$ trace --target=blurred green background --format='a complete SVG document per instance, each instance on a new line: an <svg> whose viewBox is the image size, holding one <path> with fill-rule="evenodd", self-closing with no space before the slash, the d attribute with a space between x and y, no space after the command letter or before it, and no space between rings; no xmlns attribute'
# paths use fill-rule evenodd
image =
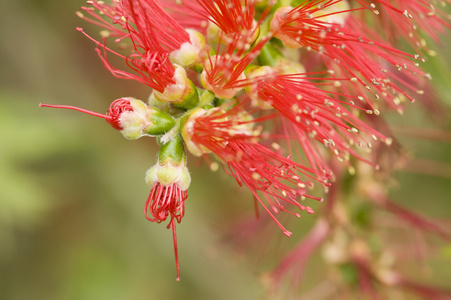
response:
<svg viewBox="0 0 451 300"><path fill-rule="evenodd" d="M309 230L317 216L304 216L301 220L287 221L295 235L288 240L276 229L275 242L281 250L268 257L253 254L229 243L231 236L240 234L235 221L246 216L253 216L253 205L250 193L239 187L223 173L211 174L207 167L193 159L189 162L192 178L184 221L177 227L182 281L176 282L171 231L164 226L148 222L142 212L149 190L144 180L145 171L153 165L157 148L154 139L127 141L102 120L71 111L39 108L39 102L73 105L104 113L112 100L126 95L146 100L150 90L138 83L114 78L104 68L93 50L94 44L74 29L80 25L95 35L96 30L74 15L84 2L77 0L2 0L0 7L1 42L0 51L0 300L37 299L199 299L271 299L264 287L265 272L277 265L288 247ZM407 166L410 171L396 173L398 184L392 196L402 203L426 214L444 219L451 219L451 149L449 136L439 142L420 140L400 134L411 154L422 159L428 168L414 163ZM425 113L422 105L408 105L406 115L396 123L403 127L450 129L449 122L440 117ZM440 95L447 103L451 103L449 61L436 58L427 66L435 76ZM446 263L433 267L440 278L451 278L449 254ZM447 37L446 44L438 50L442 56L449 58L450 44ZM263 237L256 235L255 240L248 241L254 250Z"/></svg>

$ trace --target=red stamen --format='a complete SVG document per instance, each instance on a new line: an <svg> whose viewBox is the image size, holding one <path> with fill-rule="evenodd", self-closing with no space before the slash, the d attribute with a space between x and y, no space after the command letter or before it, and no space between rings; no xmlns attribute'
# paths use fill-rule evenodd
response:
<svg viewBox="0 0 451 300"><path fill-rule="evenodd" d="M120 120L119 119L122 112L127 111L133 111L132 107L129 100L124 98L120 98L112 102L106 114L102 114L85 109L73 106L63 105L55 105L40 103L39 106L42 107L59 108L75 110L81 112L94 116L99 117L104 119L114 128L118 130L122 130L123 129L120 124Z"/></svg>
<svg viewBox="0 0 451 300"><path fill-rule="evenodd" d="M95 112L77 107L73 106L65 105L55 105L40 103L39 106L42 107L59 108L75 110L81 112L98 117L108 120L112 118L110 116Z"/></svg>
<svg viewBox="0 0 451 300"><path fill-rule="evenodd" d="M176 219L172 218L171 219L171 223L173 236L174 252L176 264L177 276L176 280L179 281L180 281L180 268L178 256L177 235L176 237L176 224L174 220Z"/></svg>
<svg viewBox="0 0 451 300"><path fill-rule="evenodd" d="M239 105L224 113L204 115L196 118L193 125L193 133L192 142L211 150L224 164L226 173L234 177L240 186L246 185L254 195L256 202L260 203L268 214L280 228L287 237L292 233L285 229L275 217L273 213L281 211L288 212L299 218L299 214L290 212L285 208L285 204L294 206L308 213L314 213L310 207L301 205L297 199L303 197L320 200L307 194L306 189L313 184L303 181L302 177L307 177L315 180L327 186L320 173L315 170L306 167L256 142L256 136L243 128L250 125L248 120L239 121L242 105ZM237 126L241 126L241 131L236 130ZM261 121L255 118L254 122Z"/></svg>

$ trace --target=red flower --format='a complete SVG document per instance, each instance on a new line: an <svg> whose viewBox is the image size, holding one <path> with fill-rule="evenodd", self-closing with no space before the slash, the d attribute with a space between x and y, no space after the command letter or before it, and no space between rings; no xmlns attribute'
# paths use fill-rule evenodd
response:
<svg viewBox="0 0 451 300"><path fill-rule="evenodd" d="M188 196L187 190L191 180L189 172L186 166L186 159L181 139L175 136L171 141L162 146L159 153L157 164L147 171L146 180L151 188L149 196L144 207L144 212L145 216L149 221L160 223L166 220L170 215L170 221L167 227L168 229L172 227L173 239L177 273L177 280L180 280L180 269L178 257L178 253L176 231L176 222L180 223L184 215L185 207L185 201Z"/></svg>
<svg viewBox="0 0 451 300"><path fill-rule="evenodd" d="M418 76L428 76L412 61L420 56L405 53L387 44L377 33L373 31L364 23L347 14L355 10L363 10L367 7L352 9L347 8L344 1L335 1L319 0L295 7L282 7L276 12L271 24L271 29L277 37L281 39L286 46L294 48L304 47L308 50L314 50L318 52L333 78L347 78L352 79L339 88L347 94L354 90L353 94L360 96L361 100L375 113L379 112L378 105L374 99L382 98L390 105L396 109L401 111L399 96L405 96L413 102L414 98L409 93L422 92L418 88ZM343 4L343 8L338 5Z"/></svg>
<svg viewBox="0 0 451 300"><path fill-rule="evenodd" d="M322 199L307 194L307 188L312 187L312 182L303 181L302 177L312 178L326 185L321 174L294 161L290 157L286 157L256 142L261 136L257 130L252 129L252 124L266 120L262 118L253 120L242 108L241 104L226 112L220 109L211 109L207 112L203 110L196 110L186 122L182 132L183 136L188 148L193 154L200 155L211 152L215 154L224 165L228 174L234 177L240 186L244 185L248 187L256 199L288 237L292 234L277 221L273 214L283 210L299 217L298 213L291 212L284 206L291 205L309 213L313 213L312 209L299 203L298 200L307 198L322 201ZM268 203L269 208L265 205L264 200ZM272 146L277 149L277 143Z"/></svg>
<svg viewBox="0 0 451 300"><path fill-rule="evenodd" d="M86 18L82 13L77 14L82 18L105 29L103 44L97 41L84 32L82 28L76 28L98 45L97 52L106 68L116 77L120 78L137 80L160 92L164 91L167 86L176 83L173 78L175 70L168 58L170 52L181 48L182 44L190 42L189 34L153 0L144 1L128 0L113 1L113 6L99 1L88 1L95 9L89 7L81 7L84 11L93 17L93 19ZM118 53L106 46L106 42L109 37L115 37L115 43L121 43L128 40L131 48L131 53L124 55ZM107 51L124 59L128 66L136 73L131 73L116 68L111 65L107 57ZM111 23L104 20L101 15L111 19Z"/></svg>
<svg viewBox="0 0 451 300"><path fill-rule="evenodd" d="M41 107L64 108L78 111L105 119L112 127L120 131L125 138L133 140L145 136L152 136L164 134L170 130L175 124L174 119L168 114L156 108L148 106L139 100L128 97L118 99L113 102L105 115L101 114L77 107L64 105L58 105L40 104Z"/></svg>
<svg viewBox="0 0 451 300"><path fill-rule="evenodd" d="M171 216L171 225L174 218L179 224L184 215L184 202L187 198L187 190L182 191L176 184L172 184L169 186L165 186L159 183L157 183L152 189L146 202L144 210L146 218L150 221L159 223L166 220L170 213ZM149 210L151 217L147 214Z"/></svg>
<svg viewBox="0 0 451 300"><path fill-rule="evenodd" d="M446 1L439 3L435 3L431 1L419 0L374 0L371 4L366 1L358 0L357 1L377 12L378 18L373 18L375 22L374 26L378 26L378 30L384 33L387 38L391 41L397 41L401 38L405 39L417 52L426 51L429 55L434 55L435 51L431 50L428 46L426 41L423 37L423 32L436 43L441 44L441 34L451 27L447 13L435 6L439 4L446 5Z"/></svg>
<svg viewBox="0 0 451 300"><path fill-rule="evenodd" d="M332 150L341 161L347 161L351 155L365 161L352 146L355 145L372 147L368 139L381 140L389 144L391 140L369 126L349 109L356 109L365 110L356 106L352 100L350 105L335 98L342 96L349 98L354 98L351 96L334 93L329 94L325 91L350 80L329 80L322 78L308 77L316 74L280 74L277 69L273 69L269 67L262 67L250 73L248 77L251 83L248 89L249 94L255 105L265 108L274 108L280 114L280 118L285 119L291 123L285 126L297 129L287 129L287 139L291 138L293 133L296 141L305 141L303 145L307 156L312 157L310 149L315 146L307 146L308 141L304 136L315 139ZM312 165L321 165L321 163L315 163ZM320 82L315 84L313 81Z"/></svg>

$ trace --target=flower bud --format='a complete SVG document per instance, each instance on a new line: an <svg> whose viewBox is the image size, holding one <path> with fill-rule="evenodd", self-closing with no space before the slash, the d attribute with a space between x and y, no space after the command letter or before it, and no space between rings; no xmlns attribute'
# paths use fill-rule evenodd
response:
<svg viewBox="0 0 451 300"><path fill-rule="evenodd" d="M180 223L184 215L185 209L185 201L188 196L187 190L190 184L191 178L186 163L186 156L181 137L177 135L167 143L161 146L157 159L157 164L147 171L145 179L151 188L150 193L144 207L144 212L145 216L149 221L160 223L164 221L170 216L170 221L167 227L168 229L172 227L174 248L177 270L177 281L180 277L180 269L178 259L176 231L176 222Z"/></svg>
<svg viewBox="0 0 451 300"><path fill-rule="evenodd" d="M211 151L205 147L201 145L198 145L194 142L192 140L194 128L194 123L197 117L199 117L207 113L208 112L204 109L199 108L194 110L185 122L182 128L181 132L187 148L192 154L196 156L200 156L204 154L210 153Z"/></svg>
<svg viewBox="0 0 451 300"><path fill-rule="evenodd" d="M176 136L170 141L163 145L158 153L157 164L147 171L146 176L146 181L152 189L157 184L167 187L175 184L181 191L187 190L190 184L191 178L187 167L186 166L186 156L183 145L183 142L180 136Z"/></svg>
<svg viewBox="0 0 451 300"><path fill-rule="evenodd" d="M166 87L163 93L161 93L156 90L153 91L153 95L158 101L163 102L168 102L177 108L188 109L195 107L199 101L199 96L196 88L192 81L188 78L186 72L184 68L178 65L174 64L175 68L174 79L175 83Z"/></svg>
<svg viewBox="0 0 451 300"><path fill-rule="evenodd" d="M175 83L167 86L162 93L158 91L154 90L154 94L157 99L162 102L169 102L180 101L184 95L186 88L188 85L188 80L186 72L184 68L178 65L174 64L175 69L173 79Z"/></svg>
<svg viewBox="0 0 451 300"><path fill-rule="evenodd" d="M128 110L121 113L119 119L120 129L125 138L133 140L145 136L154 136L164 134L174 127L175 123L174 119L168 114L156 108L148 106L143 102L135 99L129 98L129 104L132 110Z"/></svg>
<svg viewBox="0 0 451 300"><path fill-rule="evenodd" d="M190 41L189 43L183 43L180 48L170 53L170 60L174 63L183 67L195 67L202 63L209 51L209 47L206 42L204 36L199 32L193 29L186 29L189 35Z"/></svg>
<svg viewBox="0 0 451 300"><path fill-rule="evenodd" d="M154 187L157 183L167 187L174 184L182 191L187 190L190 184L191 178L188 169L185 165L175 165L170 162L162 166L159 162L148 170L146 174L146 181L150 187Z"/></svg>

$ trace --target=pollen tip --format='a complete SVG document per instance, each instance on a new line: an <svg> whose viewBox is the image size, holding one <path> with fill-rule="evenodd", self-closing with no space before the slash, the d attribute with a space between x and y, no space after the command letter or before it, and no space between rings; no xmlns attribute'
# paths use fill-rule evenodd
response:
<svg viewBox="0 0 451 300"><path fill-rule="evenodd" d="M181 280L179 276L176 278L176 281L180 281Z"/></svg>
<svg viewBox="0 0 451 300"><path fill-rule="evenodd" d="M284 235L287 235L285 236L290 237L292 234L292 232L285 230L283 231Z"/></svg>
<svg viewBox="0 0 451 300"><path fill-rule="evenodd" d="M83 28L81 27L76 27L76 30L80 32L84 31L83 30Z"/></svg>

